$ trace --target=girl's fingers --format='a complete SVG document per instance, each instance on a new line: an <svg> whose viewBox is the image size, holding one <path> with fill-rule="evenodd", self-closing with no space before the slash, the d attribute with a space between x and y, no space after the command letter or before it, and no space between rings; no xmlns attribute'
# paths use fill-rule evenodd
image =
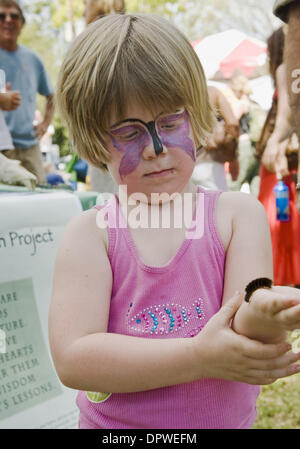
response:
<svg viewBox="0 0 300 449"><path fill-rule="evenodd" d="M249 375L249 379L251 379L256 383L263 385L265 385L269 384L273 382L277 379L291 376L300 372L300 365L298 364L292 364L294 365L289 365L288 367L271 370L250 370Z"/></svg>
<svg viewBox="0 0 300 449"><path fill-rule="evenodd" d="M296 305L284 310L281 310L278 314L276 318L282 323L286 325L289 330L292 330L300 328L300 305Z"/></svg>
<svg viewBox="0 0 300 449"><path fill-rule="evenodd" d="M291 308L295 306L300 305L300 299L294 295L293 296L290 292L285 294L278 293L271 290L264 289L260 289L254 292L252 296L251 301L255 301L255 306L261 310L261 312L273 315L277 314L283 310Z"/></svg>
<svg viewBox="0 0 300 449"><path fill-rule="evenodd" d="M243 352L248 359L263 360L267 360L274 359L281 356L291 350L291 345L285 342L280 343L276 344L267 344L252 340L247 340L243 348Z"/></svg>
<svg viewBox="0 0 300 449"><path fill-rule="evenodd" d="M250 369L267 370L274 370L282 368L285 368L300 360L300 353L289 352L281 356L270 359L265 360L249 359L249 361Z"/></svg>

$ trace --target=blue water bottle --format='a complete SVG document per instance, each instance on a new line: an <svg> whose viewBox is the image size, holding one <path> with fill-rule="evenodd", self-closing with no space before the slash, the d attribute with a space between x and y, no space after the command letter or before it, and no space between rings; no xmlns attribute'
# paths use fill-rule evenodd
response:
<svg viewBox="0 0 300 449"><path fill-rule="evenodd" d="M289 189L287 185L281 180L279 180L277 184L274 188L274 193L276 202L277 216L277 220L278 220L282 222L287 222L290 220L289 199Z"/></svg>

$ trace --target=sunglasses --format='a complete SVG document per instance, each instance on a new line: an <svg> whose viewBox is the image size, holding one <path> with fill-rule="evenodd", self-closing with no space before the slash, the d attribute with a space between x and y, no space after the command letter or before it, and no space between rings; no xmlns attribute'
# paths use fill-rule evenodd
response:
<svg viewBox="0 0 300 449"><path fill-rule="evenodd" d="M0 13L0 22L4 22L6 18L6 17L10 17L11 20L15 22L16 22L21 19L21 16L17 13Z"/></svg>

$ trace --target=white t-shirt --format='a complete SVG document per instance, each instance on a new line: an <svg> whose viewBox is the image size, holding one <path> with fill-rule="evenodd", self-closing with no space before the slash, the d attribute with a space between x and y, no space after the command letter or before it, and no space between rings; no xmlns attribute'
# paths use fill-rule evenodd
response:
<svg viewBox="0 0 300 449"><path fill-rule="evenodd" d="M0 111L0 150L4 150L13 149L14 147L9 130L6 124L4 117L3 111L1 109Z"/></svg>

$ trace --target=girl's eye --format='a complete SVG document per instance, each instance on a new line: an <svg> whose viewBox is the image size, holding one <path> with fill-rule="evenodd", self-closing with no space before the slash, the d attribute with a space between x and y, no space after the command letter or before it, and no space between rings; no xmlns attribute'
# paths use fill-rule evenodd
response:
<svg viewBox="0 0 300 449"><path fill-rule="evenodd" d="M135 139L140 135L140 131L137 129L131 129L123 130L120 129L112 131L112 135L116 138L121 142L124 142L131 141Z"/></svg>
<svg viewBox="0 0 300 449"><path fill-rule="evenodd" d="M170 132L178 129L184 122L185 117L184 114L185 110L184 108L180 108L173 113L162 116L158 119L158 126L161 131L163 131Z"/></svg>
<svg viewBox="0 0 300 449"><path fill-rule="evenodd" d="M120 138L124 140L131 140L137 137L140 134L136 131L122 135L120 135Z"/></svg>
<svg viewBox="0 0 300 449"><path fill-rule="evenodd" d="M162 127L166 129L172 129L176 126L173 122L173 124L163 124Z"/></svg>
<svg viewBox="0 0 300 449"><path fill-rule="evenodd" d="M180 124L181 123L175 122L173 122L169 123L165 122L167 123L161 123L159 127L160 127L161 130L169 131L177 129Z"/></svg>

